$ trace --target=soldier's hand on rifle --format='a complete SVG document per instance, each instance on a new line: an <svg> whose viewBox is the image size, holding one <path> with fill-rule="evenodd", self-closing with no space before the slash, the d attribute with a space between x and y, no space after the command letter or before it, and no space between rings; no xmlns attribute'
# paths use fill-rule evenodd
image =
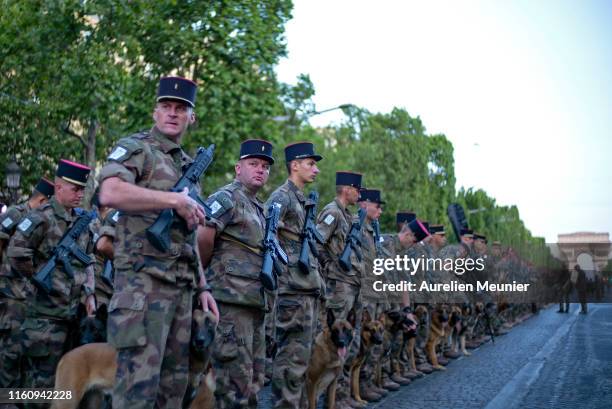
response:
<svg viewBox="0 0 612 409"><path fill-rule="evenodd" d="M96 305L95 296L92 294L88 296L87 297L85 301L86 311L88 316L91 316L95 315L96 309Z"/></svg>
<svg viewBox="0 0 612 409"><path fill-rule="evenodd" d="M187 225L190 229L194 229L198 225L204 225L205 221L205 211L197 202L190 197L188 188L186 188L178 195L179 199L175 208L176 212L186 221Z"/></svg>

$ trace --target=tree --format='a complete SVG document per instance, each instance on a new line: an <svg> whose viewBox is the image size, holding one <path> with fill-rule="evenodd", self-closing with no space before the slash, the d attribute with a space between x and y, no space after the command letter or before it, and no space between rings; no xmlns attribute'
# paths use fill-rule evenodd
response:
<svg viewBox="0 0 612 409"><path fill-rule="evenodd" d="M217 143L216 161L211 170L211 182L222 178L229 163L234 161L240 141L252 137L270 136L274 140L279 133L278 125L269 119L284 112L279 96L281 89L272 70L278 59L285 54L284 25L291 15L292 1L282 0L267 3L231 1L196 2L185 0L150 2L119 2L108 0L89 2L70 0L61 2L15 1L4 0L0 21L0 136L9 148L0 154L0 160L16 155L24 171L24 185L32 184L43 173L49 174L59 157L68 157L96 167L118 138L151 126L151 114L157 81L163 75L174 74L194 78L200 85L196 110L198 122L186 144L188 149L210 143Z"/></svg>

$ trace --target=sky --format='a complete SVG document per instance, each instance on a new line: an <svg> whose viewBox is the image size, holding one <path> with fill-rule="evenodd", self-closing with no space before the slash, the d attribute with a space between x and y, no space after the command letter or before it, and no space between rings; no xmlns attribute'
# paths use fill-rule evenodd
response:
<svg viewBox="0 0 612 409"><path fill-rule="evenodd" d="M350 102L373 112L389 112L395 107L405 108L410 114L421 118L429 134L444 133L454 145L457 186L481 188L503 205L516 204L528 229L548 242L557 242L557 234L581 231L612 232L612 75L612 1L543 0L533 1L504 0L406 1L344 1L294 0L293 18L286 26L288 56L278 64L277 73L281 81L294 84L299 73L309 74L316 91L314 101L318 111ZM312 117L311 124L321 126L341 122L343 114L338 110Z"/></svg>

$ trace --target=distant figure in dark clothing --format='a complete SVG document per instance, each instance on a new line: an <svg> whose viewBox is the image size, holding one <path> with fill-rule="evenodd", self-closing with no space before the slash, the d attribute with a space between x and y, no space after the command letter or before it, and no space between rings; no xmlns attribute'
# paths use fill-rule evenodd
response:
<svg viewBox="0 0 612 409"><path fill-rule="evenodd" d="M585 273L579 265L575 265L575 269L578 274L576 284L578 294L578 298L581 305L581 309L580 314L587 314L587 304L586 300L587 296L587 281Z"/></svg>
<svg viewBox="0 0 612 409"><path fill-rule="evenodd" d="M558 313L569 313L570 296L572 288L572 284L570 275L569 270L563 268L559 273L559 290L560 300Z"/></svg>

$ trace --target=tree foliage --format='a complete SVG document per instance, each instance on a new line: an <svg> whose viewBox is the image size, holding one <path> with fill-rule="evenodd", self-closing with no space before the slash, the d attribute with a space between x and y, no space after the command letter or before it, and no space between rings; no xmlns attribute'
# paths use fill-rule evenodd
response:
<svg viewBox="0 0 612 409"><path fill-rule="evenodd" d="M6 163L14 156L22 168L24 195L41 175L50 176L58 159L64 157L99 167L117 139L151 126L154 97L158 80L162 75L179 75L195 79L199 85L196 107L197 122L184 142L188 150L212 143L217 145L215 160L205 179L204 192L209 193L232 179L240 142L250 138L264 138L274 142L277 161L262 195L263 199L286 178L283 148L288 143L303 140L313 141L324 158L319 164L321 172L314 187L321 193L321 206L333 199L335 192L335 172L341 170L362 171L366 187L380 188L387 203L380 223L386 231L394 230L394 213L400 209L415 210L421 219L448 225L446 210L448 204L457 200L468 212L470 225L490 238L524 251L529 257L543 262L549 257L542 239L533 237L522 221L516 206L500 206L482 190L455 190L453 146L443 134L429 134L420 118L398 107L387 113L373 113L355 106L343 106L346 121L335 127L313 128L307 121L316 111L312 99L316 89L307 75L299 76L295 85L280 84L273 69L286 50L283 32L292 10L291 0L275 0L266 2L166 0L152 2L103 0L81 1L0 0L0 138L4 148L0 153L0 163Z"/></svg>
<svg viewBox="0 0 612 409"><path fill-rule="evenodd" d="M0 20L0 135L8 149L0 153L2 162L15 155L24 171L24 186L31 185L40 174L50 174L59 156L86 162L92 166L99 165L114 142L120 137L151 126L151 115L157 82L162 75L174 74L194 78L200 85L196 110L198 122L187 141L187 148L216 142L218 148L212 176L220 176L234 159L237 147L242 140L252 137L277 138L278 126L268 118L284 113L279 95L281 90L274 73L274 66L285 53L284 26L291 15L292 1L252 2L230 1L195 2L187 0L118 2L110 0L87 2L76 0L42 2L34 0L12 1L4 0Z"/></svg>

